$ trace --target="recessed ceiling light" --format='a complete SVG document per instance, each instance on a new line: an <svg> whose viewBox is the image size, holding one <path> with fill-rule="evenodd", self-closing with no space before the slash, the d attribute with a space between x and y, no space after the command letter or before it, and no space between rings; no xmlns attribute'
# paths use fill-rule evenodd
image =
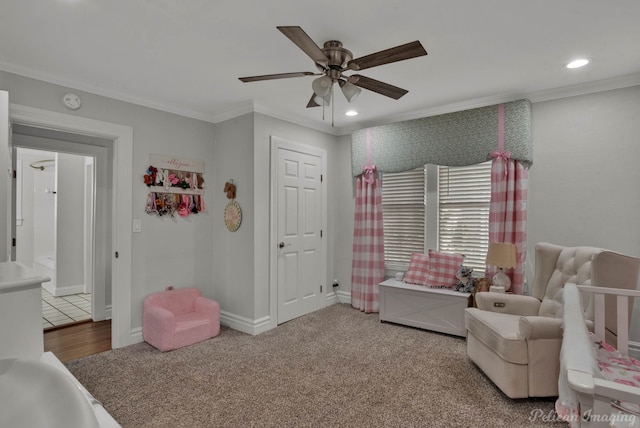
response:
<svg viewBox="0 0 640 428"><path fill-rule="evenodd" d="M577 59L570 62L565 67L571 69L583 67L589 63L589 60L587 59Z"/></svg>
<svg viewBox="0 0 640 428"><path fill-rule="evenodd" d="M345 113L346 116L354 116L358 115L358 112L353 110L350 110Z"/></svg>

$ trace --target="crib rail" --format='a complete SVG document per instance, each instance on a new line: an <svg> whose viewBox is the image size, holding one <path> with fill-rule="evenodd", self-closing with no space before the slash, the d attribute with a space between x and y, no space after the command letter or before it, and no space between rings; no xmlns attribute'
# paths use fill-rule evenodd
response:
<svg viewBox="0 0 640 428"><path fill-rule="evenodd" d="M617 348L623 356L628 356L629 310L629 298L640 297L640 291L636 290L631 290L581 285L576 286L581 292L588 293L592 293L594 298L594 333L601 339L605 339L605 295L611 295L616 296L617 322L616 320L617 334Z"/></svg>
<svg viewBox="0 0 640 428"><path fill-rule="evenodd" d="M563 350L561 361L561 376L559 383L560 396L559 402L568 403L574 408L577 417L571 420L570 426L584 428L601 428L613 426L638 426L640 419L635 412L617 412L621 403L640 403L640 388L630 386L600 378L589 366L595 363L594 357L584 358ZM568 283L565 287L565 308L564 319L567 336L563 338L563 347L567 344L571 350L585 346L584 339L576 339L576 333L583 337L586 332L579 294L588 293L593 295L594 315L594 332L601 340L605 339L605 296L616 296L616 305L617 349L623 356L628 356L629 300L640 296L640 291L590 286L584 286L572 284L567 288ZM581 349L578 353L589 354L586 350ZM566 385L562 382L566 379Z"/></svg>

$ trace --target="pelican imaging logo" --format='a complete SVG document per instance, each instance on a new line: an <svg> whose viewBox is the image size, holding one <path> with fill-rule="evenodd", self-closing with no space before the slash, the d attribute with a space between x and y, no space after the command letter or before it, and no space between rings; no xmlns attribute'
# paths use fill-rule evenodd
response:
<svg viewBox="0 0 640 428"><path fill-rule="evenodd" d="M592 422L604 422L610 425L608 426L625 427L634 427L637 420L635 415L617 411L612 409L612 413L608 414L593 414L591 409L587 410L580 415L573 413L561 417L553 410L546 411L541 409L535 409L530 412L529 421L534 422L577 422L580 420Z"/></svg>

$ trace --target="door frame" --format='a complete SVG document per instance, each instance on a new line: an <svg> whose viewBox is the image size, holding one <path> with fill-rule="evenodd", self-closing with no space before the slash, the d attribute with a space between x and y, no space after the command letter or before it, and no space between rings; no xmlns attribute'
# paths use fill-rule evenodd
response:
<svg viewBox="0 0 640 428"><path fill-rule="evenodd" d="M15 104L9 104L9 122L29 126L109 139L113 141L113 147L112 204L112 244L111 267L112 319L112 348L117 348L136 343L132 333L131 322L131 291L132 251L132 207L133 127L116 124Z"/></svg>
<svg viewBox="0 0 640 428"><path fill-rule="evenodd" d="M99 166L96 172L102 176L92 176L92 188L90 189L91 213L87 224L87 212L84 213L84 222L81 226L85 235L83 244L85 248L90 245L89 255L84 262L85 270L84 280L85 292L87 292L87 284L91 284L91 317L93 321L101 321L109 318L105 300L106 279L96 293L94 277L102 273L107 274L104 258L108 256L105 248L94 248L107 237L106 221L104 221L102 211L108 207L110 203L103 191L98 192L96 184L106 187L106 170L109 163L108 156L108 149L103 146L86 144L68 141L29 136L16 137L20 134L13 133L12 139L13 145L13 161L15 166L18 149L24 149L39 150L58 154L63 153L94 159L93 163ZM93 255L97 255L100 262L95 261ZM12 222L16 210L12 209ZM54 240L54 245L57 250L57 239ZM57 238L57 225L54 233ZM87 189L83 189L86 198ZM57 208L54 215L57 219ZM85 166L82 172L86 174ZM94 240L94 236L101 238ZM12 236L17 236L17 232Z"/></svg>
<svg viewBox="0 0 640 428"><path fill-rule="evenodd" d="M326 298L329 281L327 269L328 264L327 255L327 243L328 239L327 222L327 151L307 144L296 142L272 135L270 139L271 150L270 187L270 234L269 243L270 273L269 277L270 299L270 328L275 328L278 324L278 254L279 256L277 231L278 219L278 150L283 149L319 157L321 161L321 172L323 179L320 186L321 194L321 227L324 233L319 246L322 260L321 265L323 288L320 297L320 309L328 305Z"/></svg>

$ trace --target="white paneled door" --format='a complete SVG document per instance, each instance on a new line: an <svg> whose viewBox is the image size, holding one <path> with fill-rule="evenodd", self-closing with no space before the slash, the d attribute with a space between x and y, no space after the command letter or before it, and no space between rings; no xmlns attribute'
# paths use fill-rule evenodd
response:
<svg viewBox="0 0 640 428"><path fill-rule="evenodd" d="M277 267L278 323L282 323L320 308L325 265L322 247L323 200L322 195L322 157L314 154L280 147L277 150L277 244L278 248Z"/></svg>

